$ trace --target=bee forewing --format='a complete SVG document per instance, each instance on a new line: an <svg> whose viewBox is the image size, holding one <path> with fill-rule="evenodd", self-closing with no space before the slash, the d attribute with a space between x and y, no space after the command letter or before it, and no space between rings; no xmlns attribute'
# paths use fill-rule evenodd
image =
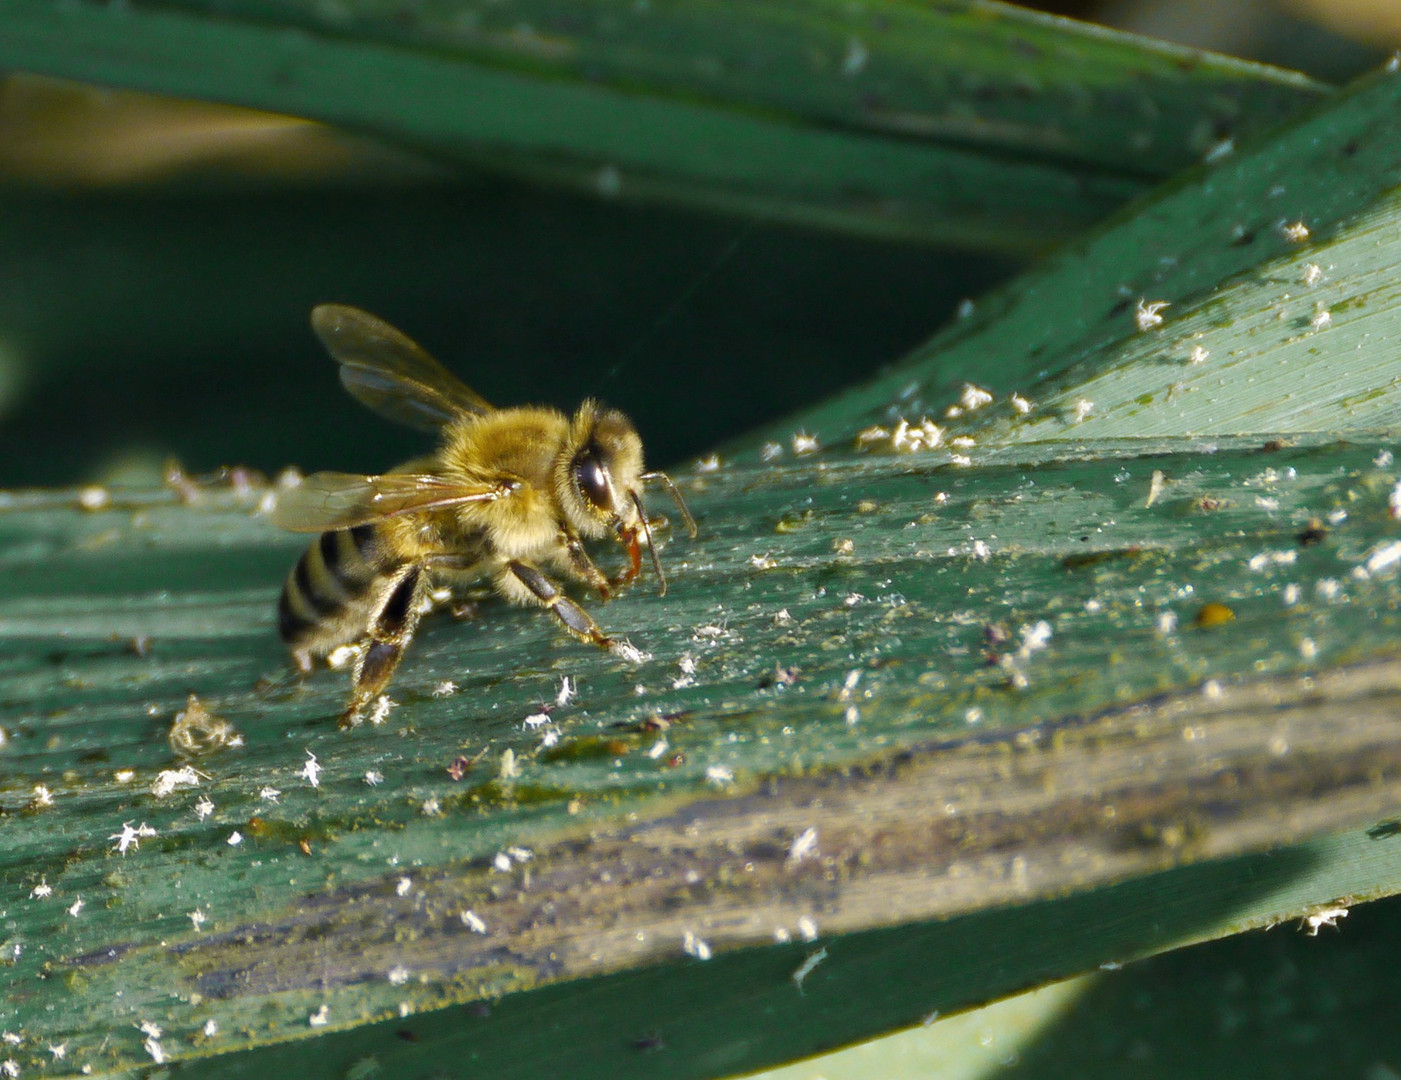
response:
<svg viewBox="0 0 1401 1080"><path fill-rule="evenodd" d="M304 479L299 487L280 493L270 516L274 524L289 531L318 532L347 528L405 514L497 499L509 493L496 486L456 483L431 474L395 473L374 476L334 472L319 472Z"/></svg>
<svg viewBox="0 0 1401 1080"><path fill-rule="evenodd" d="M459 416L492 412L493 407L404 334L382 320L359 309L345 305L325 304L312 309L312 327L332 357L342 365L340 375L344 387L358 400L387 419L432 432Z"/></svg>

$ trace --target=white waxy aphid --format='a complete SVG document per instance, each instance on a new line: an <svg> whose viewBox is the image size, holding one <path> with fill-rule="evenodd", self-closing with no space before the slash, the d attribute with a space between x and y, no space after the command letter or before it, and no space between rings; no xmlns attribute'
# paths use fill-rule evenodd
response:
<svg viewBox="0 0 1401 1080"><path fill-rule="evenodd" d="M683 938L683 950L686 954L703 961L710 959L713 955L709 944L690 931L685 931Z"/></svg>
<svg viewBox="0 0 1401 1080"><path fill-rule="evenodd" d="M50 789L44 784L36 784L32 790L30 805L31 809L47 808L53 806L53 795Z"/></svg>
<svg viewBox="0 0 1401 1080"><path fill-rule="evenodd" d="M133 827L130 822L124 822L119 834L112 834L107 838L116 841L112 848L124 856L129 849L135 848L139 849L140 839L157 836L157 831L144 822L139 826Z"/></svg>
<svg viewBox="0 0 1401 1080"><path fill-rule="evenodd" d="M456 693L458 688L456 683L451 680L444 680L437 683L431 692L431 695L436 698L441 698L448 697Z"/></svg>
<svg viewBox="0 0 1401 1080"><path fill-rule="evenodd" d="M198 819L202 821L210 815L215 810L215 804L206 796L202 795L193 807Z"/></svg>
<svg viewBox="0 0 1401 1080"><path fill-rule="evenodd" d="M1013 393L1009 399L1011 405L1014 411L1020 415L1024 415L1030 412L1033 406L1031 402L1019 393Z"/></svg>
<svg viewBox="0 0 1401 1080"><path fill-rule="evenodd" d="M307 758L301 771L296 775L300 778L304 779L314 788L319 787L322 767L318 762L315 755L311 751L306 750Z"/></svg>
<svg viewBox="0 0 1401 1080"><path fill-rule="evenodd" d="M717 786L725 786L733 781L733 771L724 765L712 765L707 768L705 773L707 781Z"/></svg>
<svg viewBox="0 0 1401 1080"><path fill-rule="evenodd" d="M1349 913L1349 908L1337 906L1323 909L1308 915L1303 920L1300 928L1307 927L1309 936L1316 936L1323 926L1337 928L1337 920L1346 917Z"/></svg>
<svg viewBox="0 0 1401 1080"><path fill-rule="evenodd" d="M1073 418L1076 423L1082 422L1090 416L1094 408L1094 402L1084 398L1078 398L1073 405Z"/></svg>
<svg viewBox="0 0 1401 1080"><path fill-rule="evenodd" d="M669 742L664 738L660 738L645 752L649 759L656 760L662 757L669 748Z"/></svg>
<svg viewBox="0 0 1401 1080"><path fill-rule="evenodd" d="M201 776L193 767L187 765L179 769L173 770L164 770L159 773L151 790L154 797L163 798L182 788L198 786Z"/></svg>
<svg viewBox="0 0 1401 1080"><path fill-rule="evenodd" d="M567 675L562 677L561 685L556 695L555 702L556 707L562 708L568 705L577 694L577 684Z"/></svg>
<svg viewBox="0 0 1401 1080"><path fill-rule="evenodd" d="M971 412L990 404L994 399L994 395L985 389L965 382L959 401L964 409Z"/></svg>
<svg viewBox="0 0 1401 1080"><path fill-rule="evenodd" d="M1206 348L1198 344L1193 347L1188 356L1188 362L1194 365L1198 365L1204 363L1208 358L1210 354Z"/></svg>
<svg viewBox="0 0 1401 1080"><path fill-rule="evenodd" d="M518 778L521 773L520 768L513 750L508 748L502 752L498 769L498 778L504 781L508 781Z"/></svg>
<svg viewBox="0 0 1401 1080"><path fill-rule="evenodd" d="M402 965L396 965L387 972L387 978L391 985L399 986L407 982L410 976L409 969Z"/></svg>
<svg viewBox="0 0 1401 1080"><path fill-rule="evenodd" d="M1297 552L1289 549L1260 552L1250 558L1246 564L1251 571L1261 572L1273 566L1282 566L1293 565L1297 560Z"/></svg>
<svg viewBox="0 0 1401 1080"><path fill-rule="evenodd" d="M622 659L634 664L640 664L650 659L650 655L625 640L613 642L609 647L610 651Z"/></svg>
<svg viewBox="0 0 1401 1080"><path fill-rule="evenodd" d="M1392 541L1377 546L1369 554L1364 565L1366 570L1370 574L1375 574L1392 568L1401 562L1401 541Z"/></svg>
<svg viewBox="0 0 1401 1080"><path fill-rule="evenodd" d="M194 930L198 931L201 930L207 918L207 914L201 909L197 908L187 913L187 917L191 920Z"/></svg>
<svg viewBox="0 0 1401 1080"><path fill-rule="evenodd" d="M1301 275L1301 280L1305 286L1310 287L1316 286L1323 276L1323 272L1321 268L1318 264L1310 262L1303 267Z"/></svg>
<svg viewBox="0 0 1401 1080"><path fill-rule="evenodd" d="M1310 230L1302 220L1289 223L1283 223L1280 227L1281 235L1289 242L1300 243L1310 238Z"/></svg>
<svg viewBox="0 0 1401 1080"><path fill-rule="evenodd" d="M1167 301L1149 301L1145 298L1140 298L1137 303L1134 312L1135 325L1141 333L1161 326L1164 320L1160 313L1171 304Z"/></svg>
<svg viewBox="0 0 1401 1080"><path fill-rule="evenodd" d="M1165 473L1161 470L1154 470L1151 476L1149 492L1145 504L1145 508L1151 507L1161 495L1166 486Z"/></svg>
<svg viewBox="0 0 1401 1080"><path fill-rule="evenodd" d="M822 963L827 957L827 949L824 947L816 952L808 955L804 961L793 973L791 977L801 995L803 992L803 985L806 979L818 965Z"/></svg>
<svg viewBox="0 0 1401 1080"><path fill-rule="evenodd" d="M534 730L542 727L551 722L549 714L543 712L539 712L528 715L524 718L521 723L522 728L526 730Z"/></svg>
<svg viewBox="0 0 1401 1080"><path fill-rule="evenodd" d="M263 801L272 803L276 803L280 800L281 791L270 786L265 786L259 790L259 798Z"/></svg>
<svg viewBox="0 0 1401 1080"><path fill-rule="evenodd" d="M695 471L699 473L711 473L719 470L721 466L721 460L718 454L712 453L707 456L698 460L694 466Z"/></svg>
<svg viewBox="0 0 1401 1080"><path fill-rule="evenodd" d="M85 902L80 895L74 901L67 909L67 914L71 917L77 917L85 906Z"/></svg>
<svg viewBox="0 0 1401 1080"><path fill-rule="evenodd" d="M370 786L377 786L384 782L384 776L379 770L368 770L363 777L364 783Z"/></svg>
<svg viewBox="0 0 1401 1080"><path fill-rule="evenodd" d="M45 900L49 898L53 892L52 886L49 885L44 877L41 877L41 881L32 889L29 895L33 899Z"/></svg>
<svg viewBox="0 0 1401 1080"><path fill-rule="evenodd" d="M401 897L406 896L412 888L412 880L408 877L402 877L396 882L395 891L396 896Z"/></svg>
<svg viewBox="0 0 1401 1080"><path fill-rule="evenodd" d="M791 841L788 856L788 863L798 863L816 854L818 834L816 827L809 827Z"/></svg>
<svg viewBox="0 0 1401 1080"><path fill-rule="evenodd" d="M463 924L470 930L475 933L484 935L488 932L486 923L470 909L465 909L460 914L460 918Z"/></svg>
<svg viewBox="0 0 1401 1080"><path fill-rule="evenodd" d="M1330 311L1325 307L1320 306L1316 311L1310 322L1311 329L1315 331L1320 331L1326 329L1332 325L1332 317Z"/></svg>
<svg viewBox="0 0 1401 1080"><path fill-rule="evenodd" d="M790 445L795 456L802 456L820 450L820 443L817 437L804 431L794 432L790 439Z"/></svg>
<svg viewBox="0 0 1401 1080"><path fill-rule="evenodd" d="M398 705L386 694L381 694L374 701L367 718L368 723L372 726L382 725L387 720L389 713Z"/></svg>
<svg viewBox="0 0 1401 1080"><path fill-rule="evenodd" d="M329 1005L323 1002L317 1011L308 1016L308 1024L312 1027L316 1027L325 1026L328 1022Z"/></svg>
<svg viewBox="0 0 1401 1080"><path fill-rule="evenodd" d="M801 937L806 941L815 941L819 935L816 922L810 916L801 916L797 922L797 928Z"/></svg>

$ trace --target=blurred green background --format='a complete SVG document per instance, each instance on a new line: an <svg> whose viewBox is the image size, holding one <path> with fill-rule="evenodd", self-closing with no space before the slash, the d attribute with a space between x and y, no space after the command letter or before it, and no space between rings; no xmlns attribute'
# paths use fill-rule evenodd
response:
<svg viewBox="0 0 1401 1080"><path fill-rule="evenodd" d="M12 76L0 90L0 487L151 481L171 455L195 473L233 464L375 471L423 448L423 441L373 418L342 394L305 321L311 305L332 299L365 307L398 324L498 403L541 401L568 407L596 393L635 415L655 464L672 463L824 396L895 360L951 319L961 298L975 296L1018 269L1013 257L872 240L625 201L605 192L593 198L458 171L309 124L248 112ZM1228 5L1165 0L1159 2L1047 4L1056 12L1295 68L1336 83L1375 63L1397 35L1395 6L1255 0Z"/></svg>

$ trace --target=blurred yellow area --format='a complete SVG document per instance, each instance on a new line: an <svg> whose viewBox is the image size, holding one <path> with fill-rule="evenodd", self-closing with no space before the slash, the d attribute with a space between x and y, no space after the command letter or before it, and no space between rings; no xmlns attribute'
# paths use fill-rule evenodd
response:
<svg viewBox="0 0 1401 1080"><path fill-rule="evenodd" d="M1300 17L1316 23L1338 34L1366 44L1387 47L1401 46L1401 4L1394 0L1279 0L1284 6Z"/></svg>
<svg viewBox="0 0 1401 1080"><path fill-rule="evenodd" d="M450 178L450 171L425 159L312 122L252 110L98 87L24 74L12 74L0 81L0 182L64 189L183 182L244 188L262 183L282 187L300 184L437 182Z"/></svg>

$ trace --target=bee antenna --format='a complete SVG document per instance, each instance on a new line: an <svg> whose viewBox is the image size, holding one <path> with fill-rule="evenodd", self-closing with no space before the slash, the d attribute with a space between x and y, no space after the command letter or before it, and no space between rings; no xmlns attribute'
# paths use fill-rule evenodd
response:
<svg viewBox="0 0 1401 1080"><path fill-rule="evenodd" d="M689 536L694 539L698 535L698 531L696 523L673 480L665 472L656 471L643 474L639 479L643 482L658 480L665 484L684 518L688 531Z"/></svg>
<svg viewBox="0 0 1401 1080"><path fill-rule="evenodd" d="M660 560L655 547L646 512L639 495L634 491L630 495L638 513L659 585L658 596L665 596L667 587Z"/></svg>

